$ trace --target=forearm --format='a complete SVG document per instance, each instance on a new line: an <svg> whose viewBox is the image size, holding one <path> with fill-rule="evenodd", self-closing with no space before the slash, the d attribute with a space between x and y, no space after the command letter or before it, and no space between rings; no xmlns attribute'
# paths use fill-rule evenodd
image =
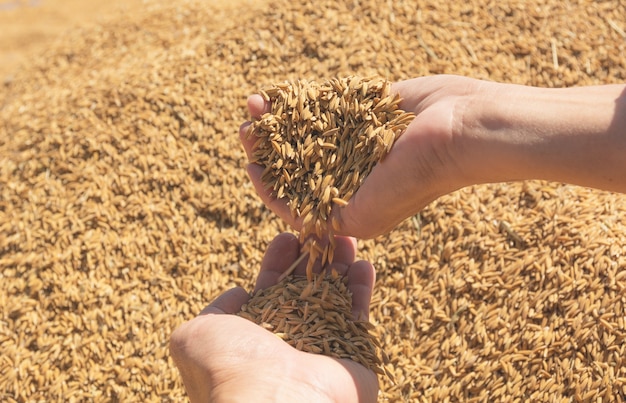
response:
<svg viewBox="0 0 626 403"><path fill-rule="evenodd" d="M464 106L462 113L462 123L461 148L472 178L477 182L497 182L514 180L541 179L556 181L626 193L626 85L611 85L562 89L547 89L504 84L486 83L476 97Z"/></svg>

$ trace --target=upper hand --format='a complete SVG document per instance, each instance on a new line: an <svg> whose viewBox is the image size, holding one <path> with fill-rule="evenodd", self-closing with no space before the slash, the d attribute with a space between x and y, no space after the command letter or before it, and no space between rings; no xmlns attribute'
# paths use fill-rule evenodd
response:
<svg viewBox="0 0 626 403"><path fill-rule="evenodd" d="M400 104L401 108L417 115L395 144L385 159L375 167L346 206L333 208L333 215L339 220L341 230L337 233L363 238L370 238L387 233L403 220L415 214L438 197L470 183L460 164L461 159L455 148L455 139L462 131L462 114L464 105L480 87L481 81L457 76L433 76L393 83L392 92L398 93L403 100ZM248 173L259 195L268 207L296 229L300 228L301 220L292 216L285 199L274 199L259 179L264 168L256 164L248 164ZM257 94L248 98L248 106L251 116L256 119L270 110L270 105ZM247 139L247 132L250 122L245 122L240 128L240 138L249 157L253 154L252 146L254 139Z"/></svg>

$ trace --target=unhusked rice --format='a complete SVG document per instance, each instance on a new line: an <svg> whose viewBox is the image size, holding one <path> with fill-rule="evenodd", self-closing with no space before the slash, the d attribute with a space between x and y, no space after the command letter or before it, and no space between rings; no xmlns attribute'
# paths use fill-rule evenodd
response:
<svg viewBox="0 0 626 403"><path fill-rule="evenodd" d="M233 1L232 7L216 9L207 1L147 1L143 13L118 15L94 27L70 31L8 80L0 80L0 400L10 402L37 401L182 401L186 395L167 348L171 332L223 291L236 285L252 288L264 250L275 235L288 228L261 203L245 173L246 158L235 133L247 116L246 97L276 82L302 80L322 82L329 77L380 76L392 81L424 75L446 73L520 84L553 87L626 82L624 1L513 0L504 2L473 0L463 2L352 0ZM378 274L369 316L376 336L390 360L384 365L396 382L380 376L380 402L497 401L620 402L626 400L626 199L621 195L555 183L532 181L474 186L440 198L382 238L359 242L359 258L372 261Z"/></svg>

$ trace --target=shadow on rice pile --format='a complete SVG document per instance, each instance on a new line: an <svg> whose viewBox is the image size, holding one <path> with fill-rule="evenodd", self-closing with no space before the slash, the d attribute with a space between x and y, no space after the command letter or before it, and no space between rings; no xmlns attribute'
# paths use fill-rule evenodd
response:
<svg viewBox="0 0 626 403"><path fill-rule="evenodd" d="M566 86L626 81L624 26L626 11L619 1L565 3L557 0L440 2L436 1L280 1L272 3L247 1L244 8L215 8L203 2L187 1L148 3L143 14L122 16L91 29L71 31L1 87L0 99L0 398L4 401L67 400L176 401L184 398L184 390L167 350L170 331L199 312L210 299L236 284L251 289L265 246L286 226L263 206L245 175L245 157L236 133L246 114L246 96L276 81L376 75L395 80L430 74L448 73L539 86ZM626 229L624 196L560 184L531 182L474 186L441 198L382 238L361 242L360 258L374 262L378 277L370 317L389 362L384 366L396 381L381 376L380 401L623 401L626 397Z"/></svg>

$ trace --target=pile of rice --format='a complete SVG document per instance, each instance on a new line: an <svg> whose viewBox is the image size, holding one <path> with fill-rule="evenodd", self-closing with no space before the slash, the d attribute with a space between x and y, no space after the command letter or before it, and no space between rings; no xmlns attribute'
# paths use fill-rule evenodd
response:
<svg viewBox="0 0 626 403"><path fill-rule="evenodd" d="M69 32L0 87L0 397L4 401L180 401L185 391L167 348L172 330L198 313L210 300L235 284L251 289L267 244L287 226L264 207L245 174L246 159L236 132L247 117L246 96L276 82L302 80L321 82L333 77L380 76L391 81L430 74L451 73L499 81L550 87L626 82L625 33L626 10L620 1L564 2L555 0L438 2L431 1L239 1L219 9L206 2L179 0L172 2L146 2L144 14L119 15L94 28ZM384 367L397 382L381 377L380 401L623 401L626 397L626 237L625 196L555 183L533 181L470 187L441 198L385 236L360 243L359 258L370 260L378 271L370 318L389 361Z"/></svg>

